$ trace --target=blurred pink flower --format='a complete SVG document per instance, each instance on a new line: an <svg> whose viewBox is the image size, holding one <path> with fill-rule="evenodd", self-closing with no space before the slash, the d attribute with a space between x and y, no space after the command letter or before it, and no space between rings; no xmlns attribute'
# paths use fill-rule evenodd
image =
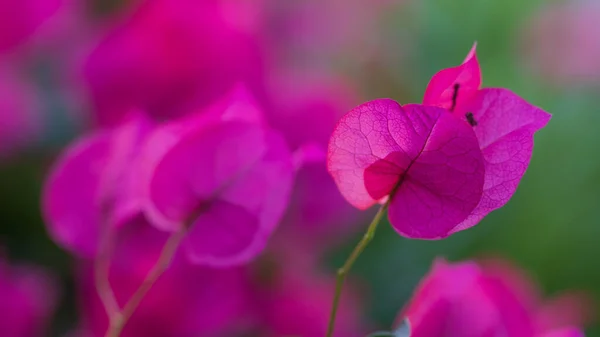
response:
<svg viewBox="0 0 600 337"><path fill-rule="evenodd" d="M17 1L11 0L1 0L0 3L0 21L1 25L0 32L0 53L5 52L17 46L27 39L52 15L58 10L61 0L21 0Z"/></svg>
<svg viewBox="0 0 600 337"><path fill-rule="evenodd" d="M56 281L52 275L36 267L23 265L12 266L5 260L0 258L0 313L0 330L3 337L33 337L46 336L48 333L47 329L57 301Z"/></svg>
<svg viewBox="0 0 600 337"><path fill-rule="evenodd" d="M321 337L326 335L331 307L331 298L335 288L335 277L324 277L315 273L315 271L298 273L290 270L283 272L263 295L266 303L260 308L264 315L264 333L261 335L267 337L288 336ZM349 337L359 337L365 335L365 327L359 310L360 306L356 293L351 293L351 288L347 287L344 293L337 318L337 328L334 336Z"/></svg>
<svg viewBox="0 0 600 337"><path fill-rule="evenodd" d="M365 103L352 110L339 121L331 137L328 152L328 169L345 199L358 209L366 209L378 202L389 200L389 220L396 231L405 237L425 239L439 239L475 225L488 213L503 206L511 198L528 166L533 148L533 134L544 127L550 118L549 114L531 105L507 89L479 89L481 78L474 47L462 65L440 71L431 80L425 93L424 105L410 104L403 106L389 99L380 99Z"/></svg>
<svg viewBox="0 0 600 337"><path fill-rule="evenodd" d="M164 151L156 162L149 166L153 168L148 180L148 190L145 210L153 224L166 231L176 231L185 226L191 226L183 244L192 262L215 266L229 266L248 262L264 249L271 235L277 226L287 207L293 181L294 170L291 154L283 137L264 123L263 113L244 87L237 87L230 94L205 110L165 125L155 131L149 142L154 149L153 143L163 144Z"/></svg>
<svg viewBox="0 0 600 337"><path fill-rule="evenodd" d="M536 71L540 76L565 85L580 84L600 84L600 32L597 27L600 16L600 3L592 0L582 0L548 4L542 8L529 22L522 47L527 57L527 64Z"/></svg>
<svg viewBox="0 0 600 337"><path fill-rule="evenodd" d="M11 155L37 140L42 128L42 120L41 105L35 89L27 80L23 74L19 74L14 64L4 63L0 63L0 158Z"/></svg>
<svg viewBox="0 0 600 337"><path fill-rule="evenodd" d="M250 302L248 282L242 269L213 269L190 265L185 261L185 257L179 254L168 269L153 286L127 323L121 335L125 337L142 336L146 337L213 336L223 336L227 332L236 331L243 326L253 313L248 309ZM116 258L112 265L109 280L118 302L122 306L132 295L155 263L168 234L153 228L141 216L133 219L129 226L120 228L115 253ZM79 270L79 284L80 304L82 315L78 335L91 337L104 336L108 326L108 320L95 288L93 274L88 261L82 261Z"/></svg>
<svg viewBox="0 0 600 337"><path fill-rule="evenodd" d="M76 141L65 150L53 167L45 184L42 199L42 207L48 231L54 240L65 248L76 254L91 257L97 252L101 231L123 223L131 216L142 211L142 206L137 184L142 182L138 179L141 169L141 163L139 157L141 147L152 128L152 124L143 114L135 112L122 124L114 129L97 131Z"/></svg>
<svg viewBox="0 0 600 337"><path fill-rule="evenodd" d="M275 74L270 80L267 93L270 100L270 106L267 110L269 122L283 134L292 151L301 152L309 144L322 153L322 158L302 163L298 170L290 204L284 222L295 235L304 235L331 246L331 240L338 238L343 240L343 234L349 234L358 227L351 225L361 223L361 213L346 203L326 169L325 156L328 139L337 121L358 99L358 93L350 87L348 80L337 76L298 70L276 69Z"/></svg>
<svg viewBox="0 0 600 337"><path fill-rule="evenodd" d="M210 102L224 94L238 81L245 81L248 86L258 85L262 64L259 49L254 38L232 20L234 8L223 6L222 0L208 0L204 1L188 0L175 1L165 0L144 0L133 14L104 38L88 57L83 70L95 108L96 120L102 124L114 124L132 107L144 109L154 118L161 119L177 117Z"/></svg>
<svg viewBox="0 0 600 337"><path fill-rule="evenodd" d="M144 114L134 112L128 119L115 128L97 132L77 142L65 152L53 169L44 187L43 208L49 232L57 242L74 252L89 257L95 254L103 230L126 224L131 217L143 213L153 226L169 232L186 228L188 232L182 244L191 260L198 264L217 266L229 266L248 262L263 250L287 207L294 171L291 154L281 135L264 124L262 112L244 87L236 87L233 91L212 105L193 114L156 127Z"/></svg>
<svg viewBox="0 0 600 337"><path fill-rule="evenodd" d="M442 260L437 260L429 274L422 280L411 301L398 317L398 322L410 325L410 337L441 337L445 336L484 337L499 336L512 337L583 336L582 330L575 328L582 323L584 311L575 309L584 307L582 301L565 306L554 312L555 323L550 327L541 323L539 318L540 312L544 310L546 304L538 295L534 286L518 271L504 263L493 262L479 265L474 262L450 264ZM562 315L572 318L567 322ZM578 317L573 316L573 312L579 312Z"/></svg>

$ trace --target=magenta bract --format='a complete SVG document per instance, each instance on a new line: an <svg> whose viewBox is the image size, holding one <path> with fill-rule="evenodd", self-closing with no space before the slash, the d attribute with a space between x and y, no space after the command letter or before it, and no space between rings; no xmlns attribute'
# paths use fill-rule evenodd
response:
<svg viewBox="0 0 600 337"><path fill-rule="evenodd" d="M0 29L0 53L11 49L19 45L31 36L36 30L41 25L51 16L57 11L61 4L61 0L30 0L18 1L2 0L0 6L3 10L0 13L0 21L2 25Z"/></svg>
<svg viewBox="0 0 600 337"><path fill-rule="evenodd" d="M398 232L408 237L437 238L446 236L454 227L468 216L480 200L483 186L484 168L483 159L474 133L471 127L441 108L413 105L401 106L394 101L382 99L366 103L352 110L339 121L329 145L328 168L345 198L357 208L365 209L392 194L390 202L389 213L391 223Z"/></svg>
<svg viewBox="0 0 600 337"><path fill-rule="evenodd" d="M551 327L541 324L538 318L545 305L535 294L535 288L516 269L495 263L483 265L472 262L450 264L442 260L438 260L428 275L422 280L411 301L398 318L398 322L408 320L412 337L439 337L462 336L477 337L502 336L513 337L582 336L580 328L573 328L573 325L581 323L582 317L575 317L569 323L560 317L564 314L569 315L574 306L564 307L562 311L554 313L555 324Z"/></svg>
<svg viewBox="0 0 600 337"><path fill-rule="evenodd" d="M36 267L22 265L18 266L11 266L4 259L0 257L0 311L0 330L5 337L34 337L44 335L56 304L58 294L55 282L54 276Z"/></svg>
<svg viewBox="0 0 600 337"><path fill-rule="evenodd" d="M53 168L45 184L42 200L42 207L48 230L56 242L75 253L87 256L95 256L98 246L101 229L119 225L141 209L141 200L137 194L138 173L137 158L142 143L151 128L149 121L141 114L135 113L121 126L112 130L98 131L73 143L61 156Z"/></svg>
<svg viewBox="0 0 600 337"><path fill-rule="evenodd" d="M362 210L390 198L389 215L392 226L402 235L413 238L430 239L442 238L474 225L490 212L506 204L515 191L529 163L533 147L533 134L548 123L550 115L528 103L507 89L479 89L481 78L474 47L462 65L440 71L432 79L426 91L423 105L402 105L390 100L377 100L366 103L354 109L341 119L331 137L328 156L328 167L342 194L351 204Z"/></svg>
<svg viewBox="0 0 600 337"><path fill-rule="evenodd" d="M108 34L90 54L83 68L83 73L89 86L98 122L104 125L118 123L130 108L142 108L152 117L161 120L177 117L194 111L197 106L204 106L223 95L238 81L243 80L248 84L256 82L261 73L262 62L256 41L227 17L220 1L206 1L184 0L180 1L158 0L142 1L130 17Z"/></svg>
<svg viewBox="0 0 600 337"><path fill-rule="evenodd" d="M225 105L218 103L203 113L175 122L156 132L159 138L166 139L174 130L178 130L177 138L156 161L148 181L146 208L151 220L157 227L170 231L178 230L183 226L189 226L189 233L183 245L194 263L218 266L228 266L246 262L256 256L263 249L287 207L294 171L291 154L283 138L276 132L261 122L256 113L258 108L249 101L244 91L234 91Z"/></svg>
<svg viewBox="0 0 600 337"><path fill-rule="evenodd" d="M280 276L268 295L264 296L267 300L266 305L262 305L260 309L265 315L265 332L261 335L266 337L289 336L320 337L326 335L329 317L330 305L330 295L334 290L334 278L327 278L310 271L304 271L302 276L287 272ZM346 290L338 314L338 328L334 335L336 337L357 337L365 335L361 320L359 306L356 294Z"/></svg>

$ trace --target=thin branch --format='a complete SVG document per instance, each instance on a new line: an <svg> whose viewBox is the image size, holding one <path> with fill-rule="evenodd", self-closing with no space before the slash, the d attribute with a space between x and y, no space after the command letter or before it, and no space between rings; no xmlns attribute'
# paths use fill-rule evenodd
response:
<svg viewBox="0 0 600 337"><path fill-rule="evenodd" d="M335 293L328 327L327 337L332 337L334 330L336 317L342 290L346 277L354 263L373 238L378 225L386 210L389 204L389 198L388 201L381 206L371 223L369 225L366 232L343 265L337 272L337 277Z"/></svg>
<svg viewBox="0 0 600 337"><path fill-rule="evenodd" d="M133 314L145 296L159 278L169 266L178 248L180 243L187 233L186 228L183 228L172 234L166 242L156 263L149 272L140 286L125 305L122 311L117 315L112 316L109 329L105 336L108 337L118 337L129 319Z"/></svg>

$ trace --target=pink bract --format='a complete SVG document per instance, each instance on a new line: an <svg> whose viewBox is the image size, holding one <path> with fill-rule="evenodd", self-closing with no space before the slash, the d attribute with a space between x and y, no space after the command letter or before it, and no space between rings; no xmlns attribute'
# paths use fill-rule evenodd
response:
<svg viewBox="0 0 600 337"><path fill-rule="evenodd" d="M469 215L481 198L484 172L483 160L474 132L470 126L440 108L417 105L402 106L391 100L382 99L363 104L350 112L340 120L329 143L328 168L345 198L357 208L365 209L391 194L389 210L390 222L399 233L406 236L433 239L447 236L453 228Z"/></svg>
<svg viewBox="0 0 600 337"><path fill-rule="evenodd" d="M271 106L268 110L268 118L271 125L282 133L294 154L294 158L298 169L290 204L284 220L285 225L295 232L294 236L297 241L299 235L304 235L312 242L321 241L323 247L331 247L333 240L343 240L345 234L351 234L361 222L362 213L355 209L345 201L338 191L334 181L327 171L325 164L327 144L338 119L357 102L358 95L346 79L322 72L316 73L297 69L291 70L276 69L269 91Z"/></svg>
<svg viewBox="0 0 600 337"><path fill-rule="evenodd" d="M310 270L301 276L286 272L277 279L277 283L269 293L262 295L267 300L267 304L260 307L265 314L265 324L267 333L262 336L268 337L285 336L321 337L326 335L331 306L330 295L334 290L334 278L325 278L318 275L310 275ZM356 337L365 336L356 295L356 294L345 290L337 320L337 330L333 336L346 337Z"/></svg>
<svg viewBox="0 0 600 337"><path fill-rule="evenodd" d="M26 0L20 1L2 0L0 3L1 12L0 13L0 21L1 25L0 32L0 52L4 52L17 46L31 36L41 24L57 11L61 3L61 0Z"/></svg>
<svg viewBox="0 0 600 337"><path fill-rule="evenodd" d="M451 232L455 232L469 228L476 224L490 212L505 205L516 191L517 187L529 164L533 149L533 135L546 125L550 118L549 114L527 102L507 89L479 89L481 82L480 68L476 56L475 45L461 66L442 70L434 75L427 88L424 103L430 105L442 106L451 110L457 117L473 124L473 128L477 137L485 162L485 176L484 189L481 201L471 215Z"/></svg>
<svg viewBox="0 0 600 337"><path fill-rule="evenodd" d="M56 279L45 271L35 267L22 265L18 266L11 266L4 259L0 258L0 302L0 330L3 337L33 337L45 335L54 309L56 305L57 298Z"/></svg>
<svg viewBox="0 0 600 337"><path fill-rule="evenodd" d="M534 134L546 125L550 118L549 114L527 102L507 89L483 89L478 91L473 100L466 105L464 110L471 111L478 124L474 129L482 152L485 164L485 176L482 199L467 219L462 222L453 232L463 230L476 224L490 212L503 206L507 203L515 192L521 179L527 170L533 152Z"/></svg>
<svg viewBox="0 0 600 337"><path fill-rule="evenodd" d="M474 45L463 63L459 66L442 70L435 74L430 81L426 89L423 100L423 104L437 106L450 110L454 110L454 108L464 102L468 102L475 94L481 85L482 79L478 61L476 54L476 45ZM458 86L458 94L455 94L456 86Z"/></svg>
<svg viewBox="0 0 600 337"><path fill-rule="evenodd" d="M162 230L175 231L188 226L189 232L183 244L191 260L198 264L217 266L229 266L247 262L256 256L265 246L287 206L294 170L291 154L283 138L255 117L257 107L238 91L233 93L229 105L216 104L205 111L168 125L162 130L157 130L156 140L171 138L171 143L157 159L149 176L146 209L153 223ZM172 138L173 130L179 130L177 138Z"/></svg>
<svg viewBox="0 0 600 337"><path fill-rule="evenodd" d="M137 192L139 190L137 176L139 168L136 164L136 157L143 141L151 128L149 121L140 114L134 114L118 129L98 131L76 141L65 150L54 166L45 184L42 200L42 207L48 230L53 239L65 248L84 256L94 256L97 250L101 229L119 225L128 218L142 209L141 200Z"/></svg>
<svg viewBox="0 0 600 337"><path fill-rule="evenodd" d="M91 53L84 66L83 70L96 110L97 121L101 124L114 124L121 120L124 114L131 108L141 108L158 120L178 117L193 111L196 107L209 104L225 93L238 81L245 81L248 85L256 84L261 74L262 60L255 40L240 27L236 26L228 16L228 12L221 7L221 1L207 1L185 0L180 1L158 0L142 1L131 17L107 35Z"/></svg>
<svg viewBox="0 0 600 337"><path fill-rule="evenodd" d="M413 238L438 239L475 225L490 212L505 205L513 195L529 164L533 148L533 135L546 125L550 118L549 114L530 104L507 89L479 89L481 76L474 46L463 64L457 67L443 70L434 75L427 88L423 105L407 105L403 107L391 100L375 100L355 108L340 120L331 137L328 155L328 167L344 197L357 208L365 209L377 202L389 201L389 216L391 224L402 235Z"/></svg>
<svg viewBox="0 0 600 337"><path fill-rule="evenodd" d="M508 337L582 336L581 331L571 325L579 323L577 319L572 322L563 321L563 325L550 329L538 324L537 317L544 304L535 294L535 289L528 280L513 268L504 266L500 267L493 265L480 265L474 262L450 264L442 260L438 260L428 275L423 279L411 301L399 317L399 321L408 320L412 337L447 337L454 336L485 337L502 335ZM555 318L561 320L561 313L569 314L565 307L562 313L557 312Z"/></svg>

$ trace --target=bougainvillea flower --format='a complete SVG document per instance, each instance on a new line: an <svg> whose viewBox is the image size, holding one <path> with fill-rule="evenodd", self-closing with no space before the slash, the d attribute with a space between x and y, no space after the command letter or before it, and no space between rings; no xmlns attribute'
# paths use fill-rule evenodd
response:
<svg viewBox="0 0 600 337"><path fill-rule="evenodd" d="M28 0L20 1L2 0L0 3L1 12L0 13L0 22L2 25L0 29L0 53L18 45L28 38L42 24L52 15L57 11L61 3L61 0Z"/></svg>
<svg viewBox="0 0 600 337"><path fill-rule="evenodd" d="M443 70L434 76L426 91L424 101L426 105L400 105L394 101L382 99L366 103L352 110L340 120L331 137L328 153L328 168L344 197L357 208L364 209L389 199L389 216L392 226L402 235L413 238L436 239L473 226L491 211L504 205L514 193L529 163L533 146L533 134L547 123L550 117L547 113L533 106L506 89L479 89L481 78L474 48L463 64L457 67Z"/></svg>
<svg viewBox="0 0 600 337"><path fill-rule="evenodd" d="M0 330L5 337L34 337L48 334L46 330L56 304L57 298L56 280L47 272L33 266L10 266L6 260L0 259L0 266L0 313Z"/></svg>
<svg viewBox="0 0 600 337"><path fill-rule="evenodd" d="M225 336L227 331L236 329L236 323L242 324L248 312L249 299L248 282L243 269L213 269L187 264L184 256L177 255L171 265L152 287L126 325L121 335L125 337L142 336L153 337L176 336ZM118 302L122 307L144 279L154 264L169 234L150 226L143 217L139 215L129 225L118 229L115 256L120 257L112 263L109 280ZM96 291L92 270L89 263L80 264L78 274L80 301L81 323L79 328L81 336L104 336L108 327L108 319Z"/></svg>
<svg viewBox="0 0 600 337"><path fill-rule="evenodd" d="M473 129L468 124L457 118L444 109L419 105L401 106L392 100L382 99L366 103L352 110L339 121L329 145L328 168L345 198L358 209L365 209L392 194L389 207L390 222L399 233L408 237L429 238L444 237L471 213L481 198L484 173L483 159Z"/></svg>
<svg viewBox="0 0 600 337"><path fill-rule="evenodd" d="M195 263L217 266L228 266L246 262L253 258L263 249L287 207L294 170L291 154L282 136L262 122L255 114L261 110L248 99L247 91L234 90L227 98L227 105L220 102L197 114L175 121L157 130L149 143L170 143L153 164L148 180L146 210L153 224L164 230L176 231L188 226L189 231L183 244L189 256Z"/></svg>
<svg viewBox="0 0 600 337"><path fill-rule="evenodd" d="M441 337L460 336L477 337L502 336L511 337L582 336L581 330L572 327L577 322L566 322L562 320L559 313L554 317L566 324L549 329L539 324L537 318L539 311L543 310L544 302L538 296L533 285L515 269L495 263L487 265L468 262L452 264L438 259L428 275L422 280L411 301L398 317L398 322L408 322L411 337ZM562 312L568 315L571 307L566 307Z"/></svg>
<svg viewBox="0 0 600 337"><path fill-rule="evenodd" d="M137 170L136 157L145 138L151 130L151 122L140 113L134 113L128 120L115 129L98 131L76 141L65 150L54 166L45 184L42 201L43 212L48 230L55 241L68 250L86 256L92 256L96 253L102 228L111 225L117 225L133 214L142 210L141 200L136 192Z"/></svg>
<svg viewBox="0 0 600 337"><path fill-rule="evenodd" d="M261 73L261 59L255 40L229 18L230 10L224 10L221 6L222 1L171 0L148 0L142 2L130 18L117 27L102 40L86 61L83 71L94 104L97 121L102 124L113 124L121 120L125 112L132 108L141 108L157 119L173 118L195 110L197 106L209 104L224 94L238 81L245 81L249 85L257 83Z"/></svg>

